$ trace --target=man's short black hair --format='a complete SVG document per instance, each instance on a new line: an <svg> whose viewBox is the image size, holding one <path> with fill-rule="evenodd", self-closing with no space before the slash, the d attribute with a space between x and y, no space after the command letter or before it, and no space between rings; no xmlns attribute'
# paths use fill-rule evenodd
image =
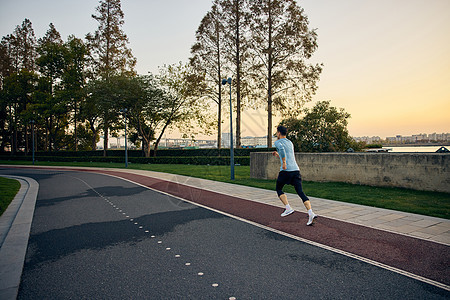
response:
<svg viewBox="0 0 450 300"><path fill-rule="evenodd" d="M287 128L284 126L281 125L277 127L277 131L280 132L280 133L282 136L286 136L287 134Z"/></svg>

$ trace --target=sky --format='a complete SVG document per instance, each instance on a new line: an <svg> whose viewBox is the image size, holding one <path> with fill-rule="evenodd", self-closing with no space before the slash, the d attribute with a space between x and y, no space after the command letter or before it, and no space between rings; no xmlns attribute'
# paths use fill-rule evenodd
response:
<svg viewBox="0 0 450 300"><path fill-rule="evenodd" d="M310 21L310 28L316 28L318 35L318 49L311 59L311 63L323 63L323 71L320 78L318 91L308 106L313 106L317 101L330 100L332 105L344 109L352 115L348 126L351 136L387 136L450 132L450 0L298 0L298 4L303 8ZM129 39L129 46L137 60L137 70L139 74L156 73L159 66L188 61L191 47L195 40L195 32L202 18L211 7L211 0L122 0L122 9L125 15L125 23L123 28ZM70 33L81 38L97 29L97 23L91 17L99 0L0 0L0 36L10 34L26 18L30 19L37 37L43 37L51 21L65 40ZM267 113L263 110L256 111L246 110L242 117L242 136L266 136ZM224 131L228 131L229 125L225 115ZM180 134L173 131L172 136ZM279 115L274 121L281 120Z"/></svg>

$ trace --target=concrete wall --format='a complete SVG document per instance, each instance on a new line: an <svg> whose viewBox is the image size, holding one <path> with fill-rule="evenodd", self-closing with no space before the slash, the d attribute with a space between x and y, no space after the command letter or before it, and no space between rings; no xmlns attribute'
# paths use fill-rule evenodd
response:
<svg viewBox="0 0 450 300"><path fill-rule="evenodd" d="M296 158L303 179L307 181L329 181L378 186L401 187L419 190L437 191L450 193L450 154L425 153L309 153L296 153ZM251 178L270 179L276 179L280 168L280 162L278 158L273 157L271 153L258 153L250 153Z"/></svg>

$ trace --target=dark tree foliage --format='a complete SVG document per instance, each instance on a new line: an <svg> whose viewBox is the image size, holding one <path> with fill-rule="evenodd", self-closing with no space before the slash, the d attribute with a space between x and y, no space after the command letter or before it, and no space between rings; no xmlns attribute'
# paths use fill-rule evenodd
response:
<svg viewBox="0 0 450 300"><path fill-rule="evenodd" d="M347 151L350 147L356 151L361 150L361 145L355 142L349 134L347 129L348 121L350 114L341 109L331 106L331 101L319 101L312 109L306 109L303 117L299 118L290 118L283 120L280 124L288 128L288 137L294 144L295 151L302 152L334 152Z"/></svg>

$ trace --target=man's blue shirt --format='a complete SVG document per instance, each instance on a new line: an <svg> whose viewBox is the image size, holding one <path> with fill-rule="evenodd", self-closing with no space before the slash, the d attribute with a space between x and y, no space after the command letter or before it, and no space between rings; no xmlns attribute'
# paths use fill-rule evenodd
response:
<svg viewBox="0 0 450 300"><path fill-rule="evenodd" d="M294 147L291 141L286 138L283 138L276 141L275 142L275 146L279 155L281 164L280 171L297 171L300 169L299 168L296 162L294 152ZM286 170L283 170L282 166L283 164L282 158L286 157Z"/></svg>

